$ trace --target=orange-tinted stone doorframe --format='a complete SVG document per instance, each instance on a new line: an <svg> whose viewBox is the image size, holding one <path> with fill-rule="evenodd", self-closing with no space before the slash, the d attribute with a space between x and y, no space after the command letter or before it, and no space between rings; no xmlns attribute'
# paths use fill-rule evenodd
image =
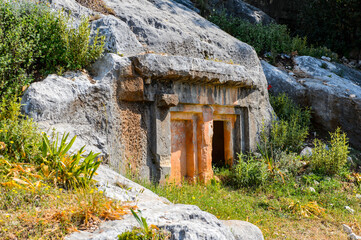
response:
<svg viewBox="0 0 361 240"><path fill-rule="evenodd" d="M213 177L212 162L212 149L213 127L213 120L224 121L224 145L226 164L232 165L234 156L234 140L235 124L237 120L237 116L234 108L230 107L200 105L183 105L181 111L171 111L171 130L172 140L170 181L175 182L179 182L185 179L192 181L198 180L206 182ZM183 163L186 163L186 171L182 170ZM186 146L180 146L180 144L186 144ZM183 154L181 151L187 151Z"/></svg>

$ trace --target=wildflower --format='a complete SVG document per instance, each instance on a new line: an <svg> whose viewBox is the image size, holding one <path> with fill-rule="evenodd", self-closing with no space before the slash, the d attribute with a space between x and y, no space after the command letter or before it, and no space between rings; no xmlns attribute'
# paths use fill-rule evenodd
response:
<svg viewBox="0 0 361 240"><path fill-rule="evenodd" d="M268 85L267 90L269 90L273 87L271 85Z"/></svg>
<svg viewBox="0 0 361 240"><path fill-rule="evenodd" d="M195 198L196 197L192 196L192 199L195 200Z"/></svg>
<svg viewBox="0 0 361 240"><path fill-rule="evenodd" d="M57 194L57 198L60 198L59 194L58 196Z"/></svg>
<svg viewBox="0 0 361 240"><path fill-rule="evenodd" d="M9 142L12 144L15 142L11 141Z"/></svg>
<svg viewBox="0 0 361 240"><path fill-rule="evenodd" d="M104 193L102 192L104 191L99 191L100 194Z"/></svg>

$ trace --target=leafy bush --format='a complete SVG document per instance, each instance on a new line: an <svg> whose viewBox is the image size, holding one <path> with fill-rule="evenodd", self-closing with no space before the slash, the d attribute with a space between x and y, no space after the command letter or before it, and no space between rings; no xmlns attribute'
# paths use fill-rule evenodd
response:
<svg viewBox="0 0 361 240"><path fill-rule="evenodd" d="M279 120L273 120L269 135L264 128L262 135L263 144L262 148L272 148L272 150L281 149L279 150L294 151L299 151L302 147L305 140L308 134L311 116L309 108L303 109L298 106L290 99L284 94L277 95L279 96L274 96L270 95L270 102Z"/></svg>
<svg viewBox="0 0 361 240"><path fill-rule="evenodd" d="M69 18L62 12L54 12L49 8L44 5L25 1L4 0L0 0L0 96L9 96L15 93L20 94L24 87L33 81L35 76L36 78L49 73L80 69L86 66L97 58L102 54L104 42L98 35L92 40L89 38L90 34L89 24L87 19L83 19L78 28L71 28L72 24Z"/></svg>
<svg viewBox="0 0 361 240"><path fill-rule="evenodd" d="M80 186L85 187L89 186L90 183L95 172L99 166L101 161L98 161L96 158L100 153L95 154L91 151L87 157L83 157L85 145L78 151L75 154L69 155L68 152L72 146L77 136L74 136L68 144L67 141L69 134L64 134L60 142L57 135L55 139L53 138L51 143L46 134L43 134L42 155L43 162L41 165L42 172L45 176L47 178L53 181L56 186L59 185L65 188L72 188Z"/></svg>
<svg viewBox="0 0 361 240"><path fill-rule="evenodd" d="M254 47L256 51L259 55L267 52L271 52L275 55L282 53L288 53L297 52L301 55L309 55L315 57L328 56L332 58L337 58L337 56L328 49L324 47L316 48L307 45L307 39L298 37L298 36L292 38L286 25L275 24L273 23L268 25L256 24L252 24L243 19L231 16L228 16L224 13L220 14L214 14L209 17L209 20L218 26L223 30L242 41L249 44Z"/></svg>
<svg viewBox="0 0 361 240"><path fill-rule="evenodd" d="M345 133L341 133L341 130L338 128L334 133L330 133L331 139L330 143L330 147L323 143L317 139L314 142L315 147L314 147L312 155L310 157L310 162L312 170L319 173L329 175L334 175L338 173L343 167L346 163L349 152L348 147L348 141Z"/></svg>
<svg viewBox="0 0 361 240"><path fill-rule="evenodd" d="M267 165L264 161L253 156L249 155L244 155L242 153L238 155L238 162L232 172L231 179L231 184L237 187L256 187L262 185L266 182L270 175Z"/></svg>
<svg viewBox="0 0 361 240"><path fill-rule="evenodd" d="M21 115L20 110L20 104L15 96L10 99L5 99L4 97L0 103L0 155L8 159L13 162L32 163L38 161L40 156L40 149L41 137L38 131L36 124L32 120Z"/></svg>
<svg viewBox="0 0 361 240"><path fill-rule="evenodd" d="M297 175L301 172L300 171L305 164L305 163L302 158L302 157L295 153L287 153L283 151L281 151L275 153L275 157L277 164L278 169L281 171L284 176L292 177Z"/></svg>

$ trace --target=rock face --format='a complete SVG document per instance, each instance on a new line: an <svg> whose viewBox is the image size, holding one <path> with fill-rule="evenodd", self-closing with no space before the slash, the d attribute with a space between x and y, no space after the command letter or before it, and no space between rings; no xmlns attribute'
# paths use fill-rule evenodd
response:
<svg viewBox="0 0 361 240"><path fill-rule="evenodd" d="M98 189L103 191L108 197L121 201L133 202L142 212L142 216L146 218L148 224L154 224L160 228L170 231L172 235L172 239L181 239L188 240L199 239L220 240L245 239L262 240L263 236L261 232L257 227L250 223L241 221L220 221L213 215L206 212L202 211L196 206L179 204L172 204L167 200L158 196L152 192L125 178L104 166L100 166L95 177L98 182ZM84 239L103 240L115 240L120 233L131 230L134 227L140 227L133 217L130 213L121 220L105 222L100 225L99 229L93 232L77 232L70 235L65 239L70 240L80 240Z"/></svg>
<svg viewBox="0 0 361 240"><path fill-rule="evenodd" d="M236 240L247 240L264 239L262 233L259 228L252 224L248 222L235 220L222 220L222 223L230 228Z"/></svg>
<svg viewBox="0 0 361 240"><path fill-rule="evenodd" d="M221 12L225 10L227 14L247 20L248 22L256 24L261 23L265 25L275 22L274 19L273 19L260 9L249 4L244 1L240 0L230 0L226 1L220 0L209 0L208 3L209 5L209 9L214 11Z"/></svg>
<svg viewBox="0 0 361 240"><path fill-rule="evenodd" d="M80 5L74 0L53 0L50 5L55 8L63 8L79 21L81 15L98 15L99 19L92 22L93 35L97 30L107 38L106 50L117 54L107 54L91 67L91 76L85 73L68 73L63 76L50 75L43 81L32 84L23 96L24 112L38 121L41 127L48 130L54 128L61 132L65 131L78 136L80 144L86 144L92 151L101 152L106 161L115 169L123 173L130 168L145 178L161 181L167 176L176 181L186 177L193 179L199 178L206 181L212 177L212 149L216 147L213 138L213 122L222 122L216 127L222 130L224 139L220 149L221 161L231 164L237 152L254 149L263 124L268 125L271 118L271 107L268 101L267 83L255 51L249 46L230 36L183 5L167 0L146 1L114 0L104 2L114 10L114 16L97 13ZM234 64L226 64L231 58Z"/></svg>
<svg viewBox="0 0 361 240"><path fill-rule="evenodd" d="M361 72L336 63L332 63L311 57L306 56L294 57L295 66L293 72L295 76L290 76L289 74L262 61L263 68L268 81L272 86L271 90L276 94L286 92L290 97L303 106L310 106L312 109L312 115L314 123L321 129L327 131L333 131L339 126L346 132L351 144L355 147L361 149L361 127L359 123L361 122Z"/></svg>

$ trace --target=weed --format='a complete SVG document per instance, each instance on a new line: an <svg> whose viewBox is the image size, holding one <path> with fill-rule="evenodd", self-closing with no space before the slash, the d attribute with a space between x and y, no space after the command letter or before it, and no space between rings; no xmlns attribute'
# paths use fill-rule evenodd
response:
<svg viewBox="0 0 361 240"><path fill-rule="evenodd" d="M170 239L170 233L163 230L160 230L157 226L153 225L148 226L148 225L140 210L138 210L138 215L132 208L131 211L134 217L137 221L140 226L140 228L135 228L131 231L122 233L122 234L118 236L118 240L165 240Z"/></svg>
<svg viewBox="0 0 361 240"><path fill-rule="evenodd" d="M249 155L245 155L241 153L238 156L238 162L233 171L231 177L231 184L236 187L256 187L265 184L269 177L269 173L267 164L261 160L253 156Z"/></svg>
<svg viewBox="0 0 361 240"><path fill-rule="evenodd" d="M347 157L349 153L348 146L348 141L345 133L341 133L341 130L338 128L334 133L330 133L331 139L329 148L317 138L314 142L315 147L314 147L312 155L310 157L310 161L311 167L313 171L328 175L334 175L338 173L343 167L347 161Z"/></svg>
<svg viewBox="0 0 361 240"><path fill-rule="evenodd" d="M87 187L90 183L92 178L100 163L96 158L99 154L95 154L91 152L85 157L81 156L84 154L84 147L83 147L73 155L69 155L68 152L72 146L77 136L74 136L69 143L66 142L69 134L64 134L60 142L59 143L58 133L51 143L46 134L43 134L42 155L43 162L41 165L41 170L46 178L53 181L56 186L59 185L65 188L72 188L80 186Z"/></svg>
<svg viewBox="0 0 361 240"><path fill-rule="evenodd" d="M44 184L35 192L22 188L13 187L13 188L0 186L0 239L12 239L16 238L21 239L63 239L65 235L75 231L88 229L96 227L99 223L105 220L114 220L119 219L124 215L129 213L129 206L124 205L107 198L100 192L93 189L79 189L71 191L65 191L61 189L54 188L53 186Z"/></svg>
<svg viewBox="0 0 361 240"><path fill-rule="evenodd" d="M8 98L3 97L0 103L0 140L1 142L0 155L8 159L12 162L18 162L29 163L38 161L39 159L41 136L39 135L37 125L30 119L24 116L20 112L20 106L21 106L17 97L13 96Z"/></svg>
<svg viewBox="0 0 361 240"><path fill-rule="evenodd" d="M303 109L299 107L290 99L284 94L279 94L281 95L275 96L270 95L270 101L273 108L279 120L273 120L271 128L269 134L266 129L263 129L262 134L262 149L268 148L267 149L269 152L271 147L274 151L278 149L288 151L299 151L303 146L303 144L308 134L311 116L309 108Z"/></svg>

